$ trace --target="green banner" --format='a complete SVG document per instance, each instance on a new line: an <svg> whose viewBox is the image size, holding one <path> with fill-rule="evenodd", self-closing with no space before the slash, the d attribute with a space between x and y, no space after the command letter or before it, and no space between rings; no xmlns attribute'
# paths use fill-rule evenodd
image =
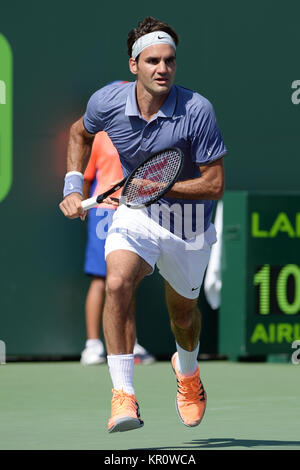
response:
<svg viewBox="0 0 300 470"><path fill-rule="evenodd" d="M277 354L292 354L293 343L300 340L300 253L299 249L300 229L300 193L279 193L227 191L224 198L222 281L222 301L219 324L220 338L220 352L234 357L241 356L267 356Z"/></svg>
<svg viewBox="0 0 300 470"><path fill-rule="evenodd" d="M4 35L0 34L0 202L6 197L10 188L12 181L12 90L13 86L12 79L12 54L10 46Z"/></svg>

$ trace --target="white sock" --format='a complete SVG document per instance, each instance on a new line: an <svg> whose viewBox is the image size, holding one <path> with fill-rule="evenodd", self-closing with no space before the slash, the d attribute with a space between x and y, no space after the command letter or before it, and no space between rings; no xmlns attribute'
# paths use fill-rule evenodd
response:
<svg viewBox="0 0 300 470"><path fill-rule="evenodd" d="M124 355L108 355L107 360L110 374L114 389L119 390L123 389L127 393L135 395L133 384L134 360L134 354L128 354Z"/></svg>
<svg viewBox="0 0 300 470"><path fill-rule="evenodd" d="M198 344L196 348L192 351L188 351L181 348L176 341L176 347L178 352L177 363L178 370L181 374L186 375L192 375L196 370L198 366L197 358L199 350L200 345L200 341Z"/></svg>
<svg viewBox="0 0 300 470"><path fill-rule="evenodd" d="M101 340L99 339L88 339L86 342L85 347L87 348L97 346L102 346L103 348L103 344Z"/></svg>

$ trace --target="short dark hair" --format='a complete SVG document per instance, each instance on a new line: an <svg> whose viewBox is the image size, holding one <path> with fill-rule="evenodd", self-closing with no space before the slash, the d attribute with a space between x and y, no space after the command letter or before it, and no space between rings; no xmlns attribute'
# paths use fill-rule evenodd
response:
<svg viewBox="0 0 300 470"><path fill-rule="evenodd" d="M128 54L130 58L132 55L132 48L135 41L142 36L149 33L156 31L163 31L169 34L173 39L177 47L179 39L177 34L170 25L150 16L147 16L144 20L139 22L137 28L132 29L128 34L127 42L128 50Z"/></svg>

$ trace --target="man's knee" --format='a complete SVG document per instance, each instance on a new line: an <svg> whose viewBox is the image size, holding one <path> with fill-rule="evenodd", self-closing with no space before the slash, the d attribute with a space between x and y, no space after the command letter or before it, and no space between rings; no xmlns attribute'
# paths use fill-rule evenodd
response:
<svg viewBox="0 0 300 470"><path fill-rule="evenodd" d="M120 296L120 299L127 297L129 295L131 296L133 289L133 283L131 280L127 279L122 276L118 274L112 274L108 276L107 275L106 284L106 295Z"/></svg>

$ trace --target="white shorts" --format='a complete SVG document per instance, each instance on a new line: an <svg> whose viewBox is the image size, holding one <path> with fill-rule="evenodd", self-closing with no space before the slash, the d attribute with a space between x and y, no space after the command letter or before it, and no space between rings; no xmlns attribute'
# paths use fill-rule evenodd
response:
<svg viewBox="0 0 300 470"><path fill-rule="evenodd" d="M114 250L126 250L131 251L137 254L151 266L153 271L156 264L161 275L171 286L175 291L185 298L194 299L198 297L207 265L210 257L211 245L216 242L216 233L214 225L212 223L205 233L188 240L183 240L170 232L149 218L145 209L131 209L122 204L116 211L114 215L112 224L108 232L105 247L105 257Z"/></svg>

